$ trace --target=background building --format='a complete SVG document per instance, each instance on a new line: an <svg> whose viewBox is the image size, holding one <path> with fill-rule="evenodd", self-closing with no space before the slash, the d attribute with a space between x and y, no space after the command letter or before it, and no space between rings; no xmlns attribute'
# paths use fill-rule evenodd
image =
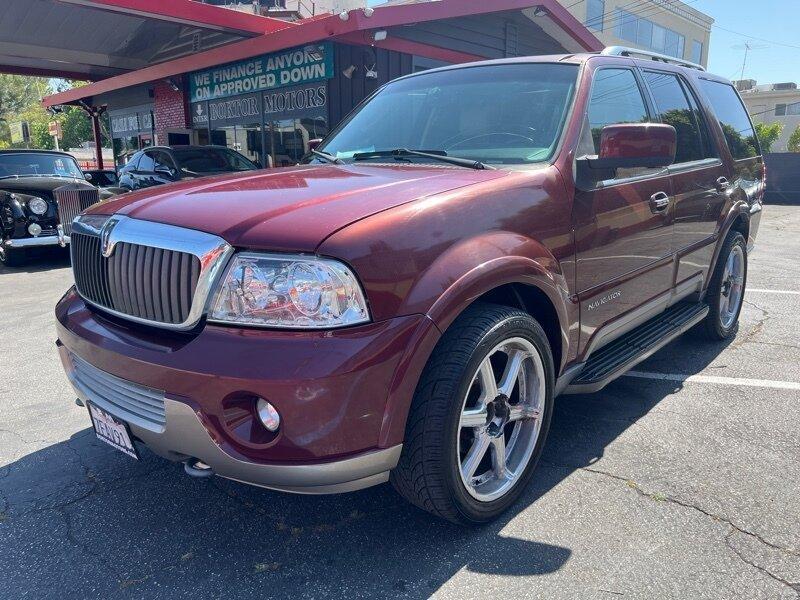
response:
<svg viewBox="0 0 800 600"><path fill-rule="evenodd" d="M607 46L619 45L654 51L701 64L707 66L711 27L715 19L678 0L557 0L583 23Z"/></svg>
<svg viewBox="0 0 800 600"><path fill-rule="evenodd" d="M367 0L236 0L196 0L202 3L214 5L259 15L285 19L294 21L294 20L316 16L326 13L338 13L344 10L352 10L365 7Z"/></svg>
<svg viewBox="0 0 800 600"><path fill-rule="evenodd" d="M800 125L800 91L797 84L792 82L763 85L758 85L753 79L735 82L738 88L754 122L768 124L778 122L783 125L783 130L779 139L773 144L771 149L773 153L788 152L788 140L792 134Z"/></svg>

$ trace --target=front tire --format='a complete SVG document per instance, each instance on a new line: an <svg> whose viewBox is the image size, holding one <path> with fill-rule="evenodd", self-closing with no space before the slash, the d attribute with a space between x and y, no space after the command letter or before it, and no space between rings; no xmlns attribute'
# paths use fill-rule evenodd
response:
<svg viewBox="0 0 800 600"><path fill-rule="evenodd" d="M0 264L1 264L7 267L18 267L23 265L26 261L25 251L21 249L15 249L9 248L4 245L4 239L1 233L0 235Z"/></svg>
<svg viewBox="0 0 800 600"><path fill-rule="evenodd" d="M391 481L397 491L412 503L436 515L456 523L474 525L494 520L519 497L532 475L544 445L552 414L554 375L553 357L546 335L536 320L526 313L509 307L480 303L471 307L446 331L428 362L417 388L408 419L404 448L398 467L392 472Z"/></svg>
<svg viewBox="0 0 800 600"><path fill-rule="evenodd" d="M726 238L707 292L706 299L710 307L710 312L700 327L704 338L713 341L723 341L733 338L738 330L739 318L743 303L746 286L747 272L747 247L745 237L738 231L731 231Z"/></svg>

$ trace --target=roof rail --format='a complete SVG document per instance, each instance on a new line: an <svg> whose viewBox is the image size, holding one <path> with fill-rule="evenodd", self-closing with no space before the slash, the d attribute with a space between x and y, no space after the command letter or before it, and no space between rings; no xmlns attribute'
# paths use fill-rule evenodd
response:
<svg viewBox="0 0 800 600"><path fill-rule="evenodd" d="M611 46L604 49L600 54L610 56L639 57L650 59L654 61L668 63L695 69L702 71L706 70L702 65L671 56L650 51L620 46Z"/></svg>

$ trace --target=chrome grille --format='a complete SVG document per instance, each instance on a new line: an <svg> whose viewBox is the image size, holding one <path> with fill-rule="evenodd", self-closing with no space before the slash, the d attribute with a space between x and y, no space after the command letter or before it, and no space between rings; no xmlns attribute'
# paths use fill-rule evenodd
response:
<svg viewBox="0 0 800 600"><path fill-rule="evenodd" d="M200 231L118 215L84 214L74 220L71 229L71 245L72 263L77 290L87 302L119 317L146 324L176 330L189 330L195 327L204 316L208 299L234 249L220 237Z"/></svg>
<svg viewBox="0 0 800 600"><path fill-rule="evenodd" d="M166 424L165 404L163 391L138 384L112 375L94 366L70 352L69 356L74 370L70 375L73 384L84 399L119 418L130 423L157 433L163 432Z"/></svg>
<svg viewBox="0 0 800 600"><path fill-rule="evenodd" d="M178 325L186 322L189 318L201 270L200 259L188 253L125 242L117 243L111 256L107 258L101 254L101 237L74 232L71 236L72 261L76 285L79 292L92 303L125 315L152 322Z"/></svg>
<svg viewBox="0 0 800 600"><path fill-rule="evenodd" d="M56 189L53 193L58 206L59 221L62 225L66 235L70 236L72 222L82 211L99 202L99 190L95 188L78 187L73 185L68 185Z"/></svg>

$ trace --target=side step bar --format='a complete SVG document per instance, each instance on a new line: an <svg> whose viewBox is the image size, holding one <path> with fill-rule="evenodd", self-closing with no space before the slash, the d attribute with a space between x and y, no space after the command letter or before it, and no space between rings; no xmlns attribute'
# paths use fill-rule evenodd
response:
<svg viewBox="0 0 800 600"><path fill-rule="evenodd" d="M706 303L678 303L661 314L594 353L585 364L583 368L564 390L564 394L591 393L598 391L673 340L704 319L710 310Z"/></svg>

